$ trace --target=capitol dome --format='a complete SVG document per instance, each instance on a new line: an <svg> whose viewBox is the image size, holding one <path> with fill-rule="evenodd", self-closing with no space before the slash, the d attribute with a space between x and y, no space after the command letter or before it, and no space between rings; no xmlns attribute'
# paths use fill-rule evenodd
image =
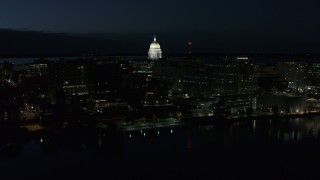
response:
<svg viewBox="0 0 320 180"><path fill-rule="evenodd" d="M148 54L148 58L152 60L156 60L162 58L162 53L160 45L157 41L156 38L156 36L154 36L154 40L153 41L150 45L149 51Z"/></svg>
<svg viewBox="0 0 320 180"><path fill-rule="evenodd" d="M160 45L156 40L156 38L154 38L154 40L150 45L150 49L161 49L160 46Z"/></svg>

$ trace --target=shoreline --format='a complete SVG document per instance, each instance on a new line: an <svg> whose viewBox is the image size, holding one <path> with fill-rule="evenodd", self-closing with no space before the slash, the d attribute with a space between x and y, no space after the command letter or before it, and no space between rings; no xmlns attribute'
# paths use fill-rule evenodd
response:
<svg viewBox="0 0 320 180"><path fill-rule="evenodd" d="M310 113L298 114L280 115L278 114L266 115L262 115L254 116L256 115L247 116L235 117L237 118L231 117L216 117L212 116L194 117L189 117L181 118L180 121L191 125L206 125L225 124L232 123L249 121L256 120L276 119L282 119L301 118L319 116L320 116L320 112L314 112Z"/></svg>
<svg viewBox="0 0 320 180"><path fill-rule="evenodd" d="M195 125L193 126L202 125L226 125L239 122L249 122L254 120L258 120L279 119L283 119L302 118L320 116L320 112L312 112L310 113L299 114L279 115L280 114L274 115L276 114L268 115L259 115L257 116L253 115L249 116L231 117L216 117L212 116L192 117L181 117L180 119L176 119L176 122L177 121L188 126L189 125ZM17 125L21 128L25 128L29 130L30 131L34 131L46 129L42 125L37 122L17 122L16 125ZM134 126L134 130L135 129L139 127L143 125L133 123L127 127ZM148 124L151 126L156 125L160 122L150 122L146 124ZM169 122L168 127L171 126ZM126 127L121 127L124 128Z"/></svg>

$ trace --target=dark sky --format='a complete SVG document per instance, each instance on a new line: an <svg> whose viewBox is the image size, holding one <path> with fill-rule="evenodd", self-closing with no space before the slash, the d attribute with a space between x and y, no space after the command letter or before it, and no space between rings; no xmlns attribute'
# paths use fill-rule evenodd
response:
<svg viewBox="0 0 320 180"><path fill-rule="evenodd" d="M158 34L164 39L174 37L182 41L190 39L198 43L196 48L207 52L230 51L300 51L320 52L320 13L319 8L320 2L316 0L220 0L0 0L0 29L9 29L39 31L43 32L88 34L95 33L122 33L134 35L135 33ZM167 51L176 51L169 48ZM165 38L165 34L171 34ZM169 44L171 41L164 40Z"/></svg>

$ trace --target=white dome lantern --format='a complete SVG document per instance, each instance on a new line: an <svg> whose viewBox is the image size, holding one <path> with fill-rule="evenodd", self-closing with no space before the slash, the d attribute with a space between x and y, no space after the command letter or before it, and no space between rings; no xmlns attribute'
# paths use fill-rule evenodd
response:
<svg viewBox="0 0 320 180"><path fill-rule="evenodd" d="M148 58L152 60L154 60L161 59L162 57L162 53L160 45L157 41L156 38L156 36L154 36L154 40L153 41L150 45L149 51L148 54Z"/></svg>

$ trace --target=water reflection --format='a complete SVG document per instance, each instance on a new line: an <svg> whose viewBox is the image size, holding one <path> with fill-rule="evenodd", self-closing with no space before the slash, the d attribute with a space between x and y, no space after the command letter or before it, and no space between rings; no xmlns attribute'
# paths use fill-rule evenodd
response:
<svg viewBox="0 0 320 180"><path fill-rule="evenodd" d="M28 141L27 135L28 133L26 129L22 129L15 126L10 125L5 127L4 126L0 126L0 160L7 159L15 158L19 156L23 149L24 144Z"/></svg>
<svg viewBox="0 0 320 180"><path fill-rule="evenodd" d="M91 154L91 156L118 157L128 157L137 153L142 153L151 154L156 152L163 154L169 153L184 154L197 153L217 149L226 146L231 146L283 144L299 144L312 143L317 145L319 143L320 117L312 118L280 119L272 119L245 121L228 124L197 126L189 126L165 127L154 129L143 129L135 131L128 131L124 132L111 129L104 130L92 128L72 128L43 130L31 133L28 133L24 130L20 129L1 131L0 146L0 157L6 157L13 158L18 156L23 151L23 147L34 139L44 154L56 154L61 151L80 152ZM13 156L7 153L12 151Z"/></svg>
<svg viewBox="0 0 320 180"><path fill-rule="evenodd" d="M279 169L285 169L287 173L298 172L302 166L313 167L313 163L308 166L309 161L320 162L318 155L320 148L319 128L320 124L320 117L313 118L293 119L270 119L221 124L198 126L183 125L172 127L164 127L152 129L138 129L134 131L119 131L115 129L80 128L50 129L29 133L22 129L17 128L0 132L0 167L4 172L8 171L11 177L17 167L25 169L25 173L32 172L36 169L44 176L51 172L47 164L52 164L50 168L68 169L63 173L69 173L70 177L83 172L88 172L87 180L93 175L99 175L107 178L110 174L114 176L108 179L116 179L120 176L132 176L132 174L151 172L157 175L165 172L178 174L177 180L181 175L198 177L204 174L214 175L220 171L227 169L236 174L238 179L238 174L248 175L248 167L242 162L249 162L252 172L261 169L265 170L274 166L274 173L278 178Z"/></svg>

